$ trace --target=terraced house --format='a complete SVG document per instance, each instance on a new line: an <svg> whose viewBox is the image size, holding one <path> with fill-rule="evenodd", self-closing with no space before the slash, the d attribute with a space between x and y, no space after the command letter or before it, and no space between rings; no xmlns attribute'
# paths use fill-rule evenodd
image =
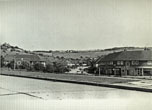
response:
<svg viewBox="0 0 152 110"><path fill-rule="evenodd" d="M126 75L152 75L152 51L147 49L143 50L133 51L125 51L113 53L108 55L103 58L99 59L97 63L99 66L99 71L102 73L100 74L111 75L121 75L119 76Z"/></svg>

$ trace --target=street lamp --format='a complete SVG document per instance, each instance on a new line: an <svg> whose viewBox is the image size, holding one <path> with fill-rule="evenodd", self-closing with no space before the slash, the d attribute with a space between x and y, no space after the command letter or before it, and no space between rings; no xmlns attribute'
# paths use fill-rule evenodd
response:
<svg viewBox="0 0 152 110"><path fill-rule="evenodd" d="M99 64L96 64L96 66L99 70L98 69L99 73L99 77L100 76L100 72L101 74Z"/></svg>

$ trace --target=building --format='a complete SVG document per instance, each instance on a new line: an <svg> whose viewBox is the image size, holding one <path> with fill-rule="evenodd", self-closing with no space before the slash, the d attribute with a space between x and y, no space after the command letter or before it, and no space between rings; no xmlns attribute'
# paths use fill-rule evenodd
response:
<svg viewBox="0 0 152 110"><path fill-rule="evenodd" d="M12 61L14 61L17 67L18 66L22 64L22 62L26 62L30 65L35 65L33 64L39 63L43 64L45 67L46 63L45 65L46 61L39 56L38 55L30 54L17 54L13 55L6 55L5 58L5 63L6 65Z"/></svg>
<svg viewBox="0 0 152 110"><path fill-rule="evenodd" d="M144 75L152 75L152 51L150 50L131 51L128 51L124 50L126 51L111 53L113 54L108 54L108 55L104 57L99 59L96 63L98 66L98 67L100 74L111 75L121 75L119 76L126 75L135 75L133 76L139 75L143 76Z"/></svg>

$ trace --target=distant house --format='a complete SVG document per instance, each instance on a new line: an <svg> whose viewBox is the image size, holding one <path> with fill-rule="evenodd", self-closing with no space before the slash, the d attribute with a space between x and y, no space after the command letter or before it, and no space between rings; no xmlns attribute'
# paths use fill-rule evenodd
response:
<svg viewBox="0 0 152 110"><path fill-rule="evenodd" d="M72 67L76 65L76 63L75 65L72 61L68 60L65 62L67 62L67 66L70 67Z"/></svg>
<svg viewBox="0 0 152 110"><path fill-rule="evenodd" d="M5 58L5 64L7 64L11 62L12 61L14 61L16 65L20 65L23 63L21 62L26 62L30 65L35 65L33 64L39 63L43 64L45 67L45 60L38 56L39 55L27 54L16 54L14 55L6 55Z"/></svg>
<svg viewBox="0 0 152 110"><path fill-rule="evenodd" d="M10 54L12 55L8 55L4 56L4 64L6 65L12 61L14 61L15 57L15 54Z"/></svg>
<svg viewBox="0 0 152 110"><path fill-rule="evenodd" d="M113 53L106 56L100 59L96 62L98 66L99 71L101 74L112 75L152 75L152 51L150 50L142 50L140 51L125 51Z"/></svg>

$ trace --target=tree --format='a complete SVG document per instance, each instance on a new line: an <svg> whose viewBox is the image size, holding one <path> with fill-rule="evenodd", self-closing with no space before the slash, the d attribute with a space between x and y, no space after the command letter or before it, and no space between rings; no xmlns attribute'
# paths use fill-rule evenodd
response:
<svg viewBox="0 0 152 110"><path fill-rule="evenodd" d="M22 68L20 69L25 69L29 70L30 68L30 66L28 62L24 61L23 61L20 67Z"/></svg>
<svg viewBox="0 0 152 110"><path fill-rule="evenodd" d="M37 71L45 71L45 69L44 65L40 63L36 63L35 65L34 63L34 69Z"/></svg>
<svg viewBox="0 0 152 110"><path fill-rule="evenodd" d="M16 50L15 49L15 48L11 48L11 52Z"/></svg>
<svg viewBox="0 0 152 110"><path fill-rule="evenodd" d="M63 56L61 58L62 60L65 59Z"/></svg>
<svg viewBox="0 0 152 110"><path fill-rule="evenodd" d="M53 64L47 64L46 67L46 72L54 73L52 72L54 72L54 68Z"/></svg>
<svg viewBox="0 0 152 110"><path fill-rule="evenodd" d="M96 66L95 67L96 61L93 59L89 61L89 65L90 67L88 69L88 73L96 74L95 73L95 71L99 71L98 70Z"/></svg>
<svg viewBox="0 0 152 110"><path fill-rule="evenodd" d="M49 53L52 53L54 51L50 50L49 49Z"/></svg>
<svg viewBox="0 0 152 110"><path fill-rule="evenodd" d="M11 62L7 64L7 67L13 69L14 69L15 63L15 61L13 59Z"/></svg>
<svg viewBox="0 0 152 110"><path fill-rule="evenodd" d="M63 73L69 71L69 70L66 66L66 65L60 62L54 62L53 67L54 65L54 72L59 73Z"/></svg>

